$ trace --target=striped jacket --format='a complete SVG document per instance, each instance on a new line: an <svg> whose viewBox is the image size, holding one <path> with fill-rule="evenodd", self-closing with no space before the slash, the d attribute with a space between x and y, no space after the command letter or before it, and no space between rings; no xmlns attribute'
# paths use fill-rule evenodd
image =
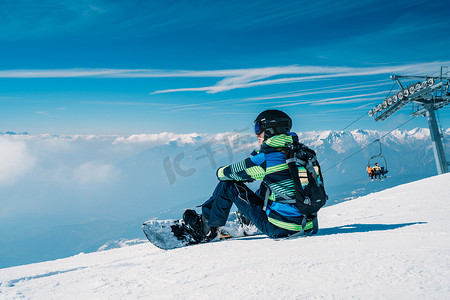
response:
<svg viewBox="0 0 450 300"><path fill-rule="evenodd" d="M259 152L252 153L253 156L249 157L242 161L218 169L217 176L219 180L249 181L256 180L262 181L261 187L257 193L264 200L266 187L270 187L271 192L269 196L269 201L266 211L269 222L279 227L294 231L301 231L302 214L291 204L280 203L276 201L284 199L276 195L281 193L291 197L295 197L295 187L287 165L285 155L279 148L284 148L287 142L293 143L293 136L298 136L294 133L288 133L271 137L263 143ZM302 180L302 185L306 185L307 181Z"/></svg>

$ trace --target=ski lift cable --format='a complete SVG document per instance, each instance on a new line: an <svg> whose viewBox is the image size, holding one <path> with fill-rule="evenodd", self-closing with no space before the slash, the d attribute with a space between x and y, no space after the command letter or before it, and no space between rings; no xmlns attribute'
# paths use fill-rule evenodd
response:
<svg viewBox="0 0 450 300"><path fill-rule="evenodd" d="M368 114L366 112L364 113L341 130L342 131L343 131L361 119ZM388 96L388 98L391 93L393 89L394 88L396 83L394 83L389 92Z"/></svg>
<svg viewBox="0 0 450 300"><path fill-rule="evenodd" d="M394 82L393 86L392 86L388 95L386 98L388 98L390 95L392 91L396 84L396 82Z"/></svg>
<svg viewBox="0 0 450 300"><path fill-rule="evenodd" d="M343 131L358 121L362 118L368 114L366 112L363 114L355 120L341 130L342 131Z"/></svg>
<svg viewBox="0 0 450 300"><path fill-rule="evenodd" d="M360 152L366 149L371 145L377 142L378 142L385 137L397 129L406 124L415 118L416 117L411 117L411 118L401 124L387 133L380 137L380 138L373 141L366 145L356 152L345 158L340 161L334 165L326 169L323 173L325 173L330 170L341 164L341 163L354 156Z"/></svg>

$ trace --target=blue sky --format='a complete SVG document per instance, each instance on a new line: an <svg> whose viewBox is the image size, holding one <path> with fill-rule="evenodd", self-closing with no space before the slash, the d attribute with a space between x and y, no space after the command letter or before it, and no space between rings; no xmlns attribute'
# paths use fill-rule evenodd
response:
<svg viewBox="0 0 450 300"><path fill-rule="evenodd" d="M448 18L450 10L444 1L255 1L124 1L76 0L0 1L0 131L63 134L118 134L151 133L167 131L180 133L197 132L211 133L244 129L252 124L253 119L262 109L275 108L284 110L293 116L295 131L340 130L382 101L393 86L390 74L416 74L437 75L441 65L450 65L449 47L450 40L446 34L450 29ZM383 123L376 123L366 116L349 128L391 130L409 118L410 109L406 108ZM440 109L441 124L450 128L449 108ZM404 127L427 127L426 119L418 118Z"/></svg>

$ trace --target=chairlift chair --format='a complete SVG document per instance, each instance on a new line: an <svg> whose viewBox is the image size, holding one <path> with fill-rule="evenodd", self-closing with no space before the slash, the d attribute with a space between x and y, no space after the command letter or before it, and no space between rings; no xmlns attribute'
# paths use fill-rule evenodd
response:
<svg viewBox="0 0 450 300"><path fill-rule="evenodd" d="M375 141L379 143L380 151L380 153L369 158L367 166L367 168L375 166L376 163L378 163L378 165L381 169L381 172L380 177L386 178L385 174L388 173L388 167L386 159L382 154L382 148L381 143L379 139L378 139Z"/></svg>

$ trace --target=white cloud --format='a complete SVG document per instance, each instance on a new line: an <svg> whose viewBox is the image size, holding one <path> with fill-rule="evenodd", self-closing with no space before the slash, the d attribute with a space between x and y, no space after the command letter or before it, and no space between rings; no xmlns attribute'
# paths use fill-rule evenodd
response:
<svg viewBox="0 0 450 300"><path fill-rule="evenodd" d="M389 92L387 91L383 91L379 92L373 93L354 95L352 96L336 97L323 99L319 100L301 101L297 101L285 104L278 105L274 107L281 107L294 106L306 104L317 105L343 104L348 103L352 103L365 102L375 100L380 98L378 97L368 97L370 96L386 94Z"/></svg>
<svg viewBox="0 0 450 300"><path fill-rule="evenodd" d="M83 184L88 184L105 183L113 181L119 176L120 172L117 168L110 164L105 164L97 161L88 162L83 164L79 166L74 169L74 178L76 182Z"/></svg>
<svg viewBox="0 0 450 300"><path fill-rule="evenodd" d="M35 163L35 159L29 154L25 142L21 141L12 141L2 137L0 137L0 184L12 184L15 182L23 175L32 168Z"/></svg>
<svg viewBox="0 0 450 300"><path fill-rule="evenodd" d="M435 73L443 65L449 65L450 61L445 61L441 62L435 62L375 67L360 68L341 66L300 66L296 65L276 67L240 69L208 70L174 70L152 69L119 69L95 68L51 69L38 69L0 70L0 78L55 78L78 77L119 78L185 78L189 77L208 78L223 78L212 86L161 90L153 93L164 93L178 91L207 91L213 93L237 88L241 88L255 86L325 79L339 77L366 76L381 74L389 74L401 72L413 75L418 74L428 74ZM279 76L290 76L292 75L303 75L300 77L291 77L279 78L268 80L261 80L264 79Z"/></svg>
<svg viewBox="0 0 450 300"><path fill-rule="evenodd" d="M179 70L142 69L120 69L98 68L74 68L72 69L29 69L7 70L0 70L0 78L58 78L81 77L112 78L166 78L207 77L224 77L241 76L247 73L249 69L221 70L209 70L201 71Z"/></svg>
<svg viewBox="0 0 450 300"><path fill-rule="evenodd" d="M47 112L42 111L38 111L34 113L39 114L45 116L49 116L51 115Z"/></svg>
<svg viewBox="0 0 450 300"><path fill-rule="evenodd" d="M114 144L119 144L124 143L128 144L145 143L166 144L170 142L177 142L181 144L192 144L197 140L206 135L202 134L193 133L183 134L179 134L167 132L161 132L163 133L151 134L136 134L126 137L119 137L115 139Z"/></svg>
<svg viewBox="0 0 450 300"><path fill-rule="evenodd" d="M212 86L189 88L170 89L155 91L154 94L175 92L196 91L205 91L208 93L215 93L227 91L234 89L269 85L290 83L322 80L327 79L347 77L356 77L369 76L383 74L397 74L402 73L410 75L426 74L429 75L434 74L443 65L448 65L450 62L438 62L388 66L362 68L344 67L299 66L292 66L273 68L265 68L241 70L244 73L237 75L229 76L218 82ZM300 77L288 77L264 80L265 79L276 76L286 76L288 75L305 75Z"/></svg>
<svg viewBox="0 0 450 300"><path fill-rule="evenodd" d="M319 87L321 88L306 89L284 93L275 94L263 96L253 97L243 99L239 100L234 100L234 102L252 102L264 100L292 98L310 95L321 94L332 94L342 92L353 92L365 90L369 88L377 87L387 85L391 85L393 81L383 80L376 80L376 81L348 84L329 86ZM277 101L278 104L283 102ZM288 103L293 103L291 102L285 102ZM370 83L372 84L365 84Z"/></svg>

